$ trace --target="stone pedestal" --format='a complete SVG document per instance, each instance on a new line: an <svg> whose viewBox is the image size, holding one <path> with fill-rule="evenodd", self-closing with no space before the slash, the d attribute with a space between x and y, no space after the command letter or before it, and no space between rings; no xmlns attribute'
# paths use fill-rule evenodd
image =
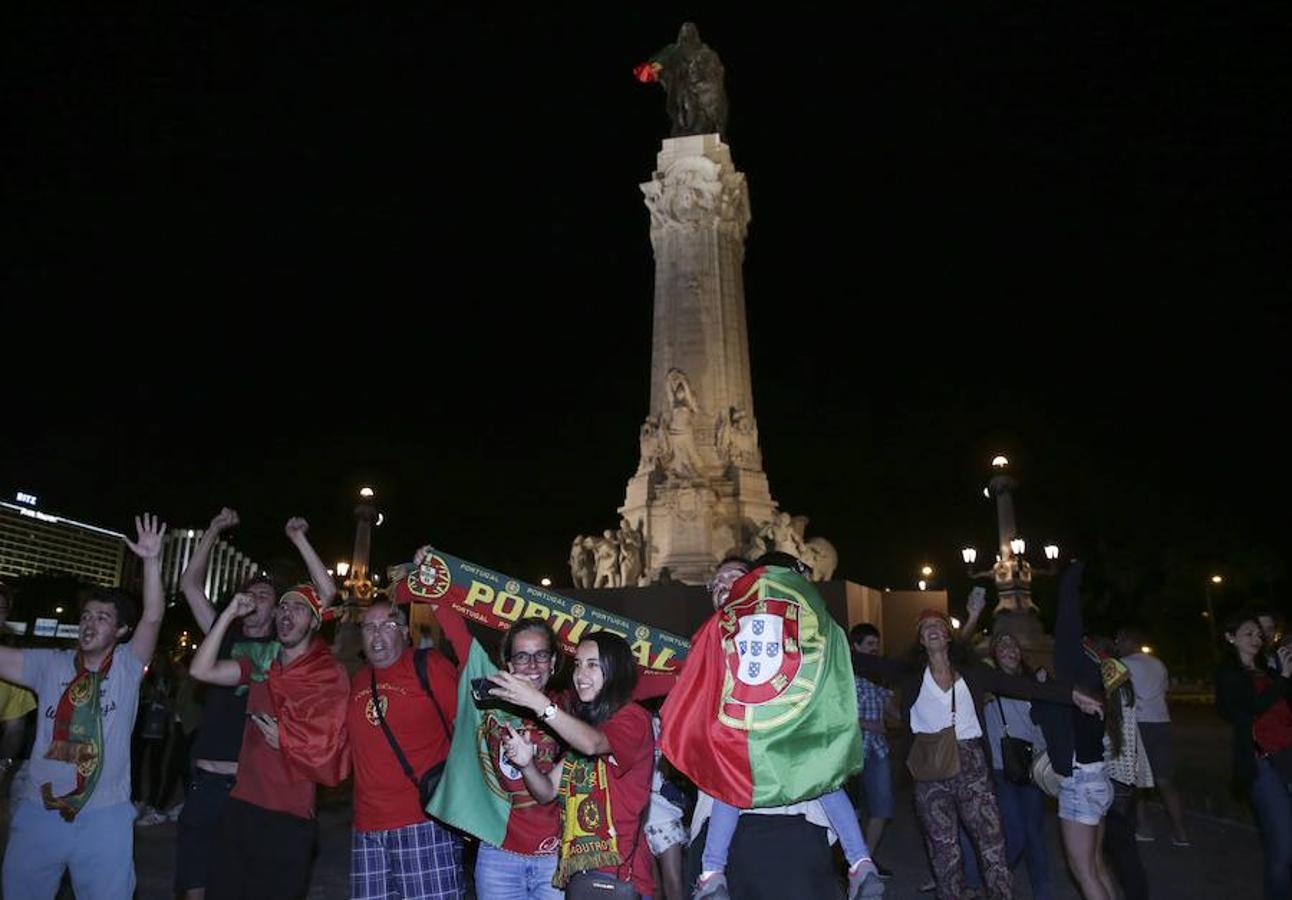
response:
<svg viewBox="0 0 1292 900"><path fill-rule="evenodd" d="M656 261L650 406L642 431L642 453L637 473L629 481L620 515L643 534L646 580L655 581L665 569L671 578L690 583L703 583L723 556L744 551L776 509L762 466L753 411L742 275L745 237L750 216L746 182L717 133L664 140L652 180L641 186L651 218L651 239Z"/></svg>

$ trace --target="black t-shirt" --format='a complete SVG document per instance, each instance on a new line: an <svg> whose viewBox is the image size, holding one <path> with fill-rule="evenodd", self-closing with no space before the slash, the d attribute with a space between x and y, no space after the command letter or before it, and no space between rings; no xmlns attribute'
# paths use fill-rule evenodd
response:
<svg viewBox="0 0 1292 900"><path fill-rule="evenodd" d="M202 722L193 751L193 759L234 762L238 761L245 725L245 718L248 690L248 686L230 687L208 685L205 691ZM222 660L250 654L255 658L260 653L246 654L246 645L262 645L275 641L273 631L261 639L243 635L239 622L230 626L221 645L218 658ZM244 645L236 655L234 647Z"/></svg>

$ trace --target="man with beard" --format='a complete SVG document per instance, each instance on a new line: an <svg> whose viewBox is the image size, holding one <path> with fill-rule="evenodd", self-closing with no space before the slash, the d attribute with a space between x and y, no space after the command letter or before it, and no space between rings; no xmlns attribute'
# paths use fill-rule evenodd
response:
<svg viewBox="0 0 1292 900"><path fill-rule="evenodd" d="M235 782L216 827L206 894L212 898L303 897L307 889L316 833L315 802L316 785L336 785L348 774L350 759L344 720L348 688L346 672L317 633L322 622L323 604L314 588L304 584L285 592L274 611L277 653L263 673L251 658L218 659L219 650L233 621L256 611L256 602L249 594L238 594L219 615L190 665L190 676L217 686L248 686L247 713Z"/></svg>
<svg viewBox="0 0 1292 900"><path fill-rule="evenodd" d="M411 649L405 612L386 600L378 598L362 615L360 632L368 665L356 672L351 685L346 722L353 749L355 775L351 878L351 900L384 900L392 893L406 900L455 900L463 895L462 842L452 831L425 815L416 779L446 758L457 708L457 670L441 653Z"/></svg>
<svg viewBox="0 0 1292 900"><path fill-rule="evenodd" d="M133 807L130 802L130 741L144 668L153 655L164 611L160 556L165 525L147 514L136 518L137 543L126 543L143 562L143 615L135 626L135 603L121 591L97 587L87 593L82 603L77 649L60 650L0 648L0 679L30 687L37 695L40 710L33 752L14 784L15 803L3 869L3 894L8 897L54 897L66 868L77 898L117 898L133 896L135 881L133 862ZM133 629L134 634L125 649L118 645Z"/></svg>
<svg viewBox="0 0 1292 900"><path fill-rule="evenodd" d="M248 687L241 685L235 687L213 686L205 691L203 723L194 744L191 782L178 823L174 890L185 895L186 900L203 900L215 829L235 780L246 721ZM278 650L274 633L274 609L278 591L269 576L255 576L242 585L239 592L252 598L253 610L231 625L218 649L219 660L250 660L254 680L262 680ZM181 578L181 587L198 626L207 634L216 620L216 608L205 592L212 553L224 533L241 522L236 511L226 506L215 516L201 538ZM307 538L308 524L304 519L292 518L284 529L305 563L325 607L331 602L337 590Z"/></svg>

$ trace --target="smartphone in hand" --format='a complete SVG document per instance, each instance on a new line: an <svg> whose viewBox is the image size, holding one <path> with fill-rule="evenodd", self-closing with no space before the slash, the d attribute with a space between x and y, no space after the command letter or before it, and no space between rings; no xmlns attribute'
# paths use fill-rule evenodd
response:
<svg viewBox="0 0 1292 900"><path fill-rule="evenodd" d="M487 677L475 678L471 680L471 692L474 703L479 704L496 699L490 694L490 690L497 686Z"/></svg>

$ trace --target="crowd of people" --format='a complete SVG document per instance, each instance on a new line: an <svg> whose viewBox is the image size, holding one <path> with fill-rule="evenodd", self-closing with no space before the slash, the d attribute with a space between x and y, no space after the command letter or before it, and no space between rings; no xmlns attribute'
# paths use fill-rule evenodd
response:
<svg viewBox="0 0 1292 900"><path fill-rule="evenodd" d="M350 674L319 632L336 611L336 588L297 518L285 525L311 581L287 588L253 577L220 609L203 592L213 547L239 516L225 508L204 533L180 583L203 639L190 659L156 651L164 610L159 559L165 526L145 513L129 546L143 566L142 610L122 591L96 589L84 595L75 649L0 648L0 775L12 778L9 835L3 866L4 897L53 899L66 873L77 898L132 897L134 827L177 820L174 890L188 898L303 897L317 848L317 792L352 778L351 898L421 898L687 897L880 896L893 875L879 860L900 770L908 773L937 898L1008 898L1021 862L1035 899L1053 897L1060 866L1051 859L1045 831L1055 808L1067 872L1085 900L1150 895L1138 845L1157 839L1139 817L1141 790L1160 791L1174 848L1191 845L1175 776L1166 669L1130 626L1105 639L1087 632L1080 603L1081 563L1061 575L1051 657L1030 664L1023 636L999 626L986 642L977 628L984 597L975 591L963 629L933 608L918 616L911 653L882 655L880 630L863 622L848 632L814 609L806 565L785 553L723 560L708 586L714 610L678 674L643 678L627 639L605 630L586 634L568 652L547 618L519 618L491 653L450 603L431 603L441 641L415 647L406 608L381 595L357 614L364 664ZM1249 794L1263 840L1267 896L1292 897L1292 644L1282 642L1275 617L1261 611L1237 615L1224 629L1230 652L1216 674L1217 709L1234 728L1234 778ZM789 653L803 672L769 682L758 665ZM755 722L757 705L778 705L777 715ZM792 610L776 612L786 595L800 598ZM0 585L0 617L12 599Z"/></svg>

